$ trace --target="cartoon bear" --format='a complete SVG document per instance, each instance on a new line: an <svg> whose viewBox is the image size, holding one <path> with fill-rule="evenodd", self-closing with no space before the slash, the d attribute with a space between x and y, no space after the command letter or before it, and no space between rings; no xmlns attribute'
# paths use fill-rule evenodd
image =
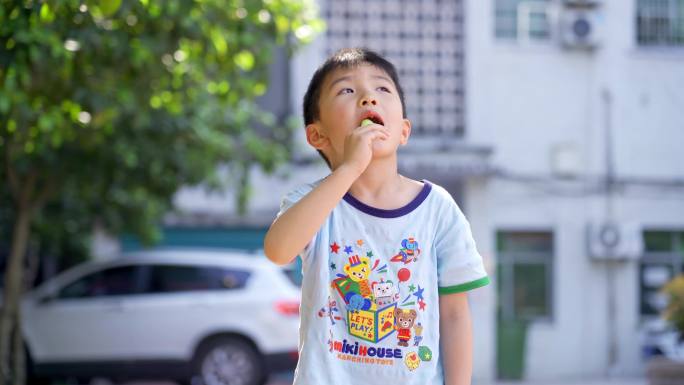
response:
<svg viewBox="0 0 684 385"><path fill-rule="evenodd" d="M361 296L365 298L370 298L372 293L368 281L368 277L370 274L370 258L366 257L359 257L357 254L349 258L349 263L345 264L344 271L349 275L347 276L358 284Z"/></svg>
<svg viewBox="0 0 684 385"><path fill-rule="evenodd" d="M370 258L366 257L360 257L357 255L349 257L349 263L345 264L344 269L350 279L358 285L358 293L351 291L346 293L344 298L346 303L351 306L349 309L351 311L366 310L374 310L377 306L371 301L372 297L372 294L368 278L370 274Z"/></svg>
<svg viewBox="0 0 684 385"><path fill-rule="evenodd" d="M395 315L395 321L396 323L395 328L398 332L398 345L408 347L408 342L411 338L411 329L413 326L417 317L417 313L414 309L408 310L397 308Z"/></svg>

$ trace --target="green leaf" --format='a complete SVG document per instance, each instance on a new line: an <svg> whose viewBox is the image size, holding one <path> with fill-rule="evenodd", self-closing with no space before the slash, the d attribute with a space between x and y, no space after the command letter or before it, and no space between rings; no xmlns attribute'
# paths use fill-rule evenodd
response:
<svg viewBox="0 0 684 385"><path fill-rule="evenodd" d="M255 62L254 55L250 51L244 50L238 53L235 57L234 60L236 64L240 68L245 71L251 71L254 67Z"/></svg>
<svg viewBox="0 0 684 385"><path fill-rule="evenodd" d="M55 15L53 11L52 11L47 3L45 3L41 5L40 16L41 21L48 23L52 22L55 18Z"/></svg>
<svg viewBox="0 0 684 385"><path fill-rule="evenodd" d="M99 6L102 12L106 17L110 17L116 13L120 7L121 5L121 0L100 0L100 2Z"/></svg>

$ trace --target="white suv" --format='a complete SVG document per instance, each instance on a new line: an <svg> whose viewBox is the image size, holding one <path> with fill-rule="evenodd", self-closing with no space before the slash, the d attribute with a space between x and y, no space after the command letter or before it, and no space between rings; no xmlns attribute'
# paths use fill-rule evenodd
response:
<svg viewBox="0 0 684 385"><path fill-rule="evenodd" d="M22 326L28 355L30 383L47 382L51 377L68 376L82 380L94 377L108 377L118 381L134 379L169 379L188 384L259 384L265 382L269 373L293 368L297 360L299 288L288 279L287 271L272 264L265 257L232 252L197 250L167 250L131 254L105 262L91 262L77 266L46 282L24 297Z"/></svg>

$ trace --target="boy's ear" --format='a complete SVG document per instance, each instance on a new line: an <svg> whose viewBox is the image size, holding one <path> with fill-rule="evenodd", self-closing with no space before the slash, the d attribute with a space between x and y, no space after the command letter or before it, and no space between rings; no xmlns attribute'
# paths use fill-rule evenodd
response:
<svg viewBox="0 0 684 385"><path fill-rule="evenodd" d="M320 125L316 123L312 123L306 126L306 134L307 142L313 147L318 150L321 150L326 147L329 141L327 136L323 133Z"/></svg>
<svg viewBox="0 0 684 385"><path fill-rule="evenodd" d="M411 121L408 119L403 119L400 140L400 144L402 145L406 145L410 136L411 132Z"/></svg>

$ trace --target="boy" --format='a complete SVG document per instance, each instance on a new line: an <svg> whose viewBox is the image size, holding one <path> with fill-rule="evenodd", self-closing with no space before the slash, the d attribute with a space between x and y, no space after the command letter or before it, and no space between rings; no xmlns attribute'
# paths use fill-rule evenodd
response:
<svg viewBox="0 0 684 385"><path fill-rule="evenodd" d="M465 291L488 284L489 280L472 238L468 222L446 190L427 181L415 181L400 175L397 169L397 149L407 143L412 125L406 117L402 90L394 66L374 52L364 49L343 49L332 55L314 74L304 98L304 116L307 140L324 158L332 172L324 179L297 189L284 198L280 212L265 237L264 248L266 256L277 264L287 264L300 254L303 266L299 359L294 381L295 385L362 384L392 383L430 385L470 385L472 366L472 343L470 318Z"/></svg>

